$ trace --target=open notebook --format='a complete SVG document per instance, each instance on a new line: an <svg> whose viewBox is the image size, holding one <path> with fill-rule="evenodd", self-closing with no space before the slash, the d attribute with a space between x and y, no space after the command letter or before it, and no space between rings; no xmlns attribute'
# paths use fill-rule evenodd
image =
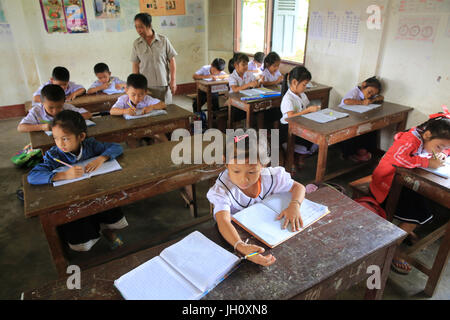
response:
<svg viewBox="0 0 450 320"><path fill-rule="evenodd" d="M377 108L381 106L381 104L370 104L368 105L340 105L339 107L349 111L360 113L363 113Z"/></svg>
<svg viewBox="0 0 450 320"><path fill-rule="evenodd" d="M337 111L329 108L326 108L315 112L309 113L302 115L302 117L321 123L325 123L342 118L349 116L349 114Z"/></svg>
<svg viewBox="0 0 450 320"><path fill-rule="evenodd" d="M93 176L100 175L114 171L121 170L122 168L115 158L114 160L110 160L103 163L98 169L94 171L89 173L85 173L79 178L67 180L62 180L53 182L53 186L58 186L78 181L83 180L89 178ZM85 167L87 163L88 163L94 160L99 157L94 157L77 163L74 165ZM66 171L70 168L66 166L62 166L52 171L55 172L62 172Z"/></svg>
<svg viewBox="0 0 450 320"><path fill-rule="evenodd" d="M268 246L272 248L278 245L299 233L330 212L327 207L323 205L304 199L301 205L300 209L303 226L299 231L293 232L290 223L286 229L282 229L282 225L284 218L276 221L276 218L282 211L288 207L291 200L291 193L281 193L272 195L260 202L240 211L232 216L232 220L253 235L259 240Z"/></svg>
<svg viewBox="0 0 450 320"><path fill-rule="evenodd" d="M85 120L87 127L95 126L96 124L96 123L90 120L87 119ZM52 136L52 131L45 131L45 132L48 136Z"/></svg>
<svg viewBox="0 0 450 320"><path fill-rule="evenodd" d="M163 110L153 110L148 113L144 114L139 114L132 116L133 115L124 114L123 117L127 120L129 120L141 118L155 116L167 114L167 111Z"/></svg>
<svg viewBox="0 0 450 320"><path fill-rule="evenodd" d="M439 176L448 179L450 176L450 157L447 157L445 163L445 165L440 167L436 169L428 168L421 168L423 169Z"/></svg>
<svg viewBox="0 0 450 320"><path fill-rule="evenodd" d="M114 285L126 300L192 300L201 298L225 278L239 263L241 259L210 240L198 231L194 231L183 239L162 251L159 256L153 258L115 280Z"/></svg>

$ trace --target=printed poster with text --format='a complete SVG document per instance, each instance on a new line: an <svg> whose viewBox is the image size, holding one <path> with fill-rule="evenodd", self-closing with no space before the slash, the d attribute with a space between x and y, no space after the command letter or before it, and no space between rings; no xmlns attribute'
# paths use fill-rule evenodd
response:
<svg viewBox="0 0 450 320"><path fill-rule="evenodd" d="M70 33L88 33L88 27L85 7L84 0L64 0L64 5L66 20L67 31Z"/></svg>
<svg viewBox="0 0 450 320"><path fill-rule="evenodd" d="M148 13L153 16L160 16L181 15L185 15L185 0L140 0L140 12Z"/></svg>
<svg viewBox="0 0 450 320"><path fill-rule="evenodd" d="M95 0L93 1L95 16L99 19L116 19L120 18L121 10L120 1L118 0Z"/></svg>
<svg viewBox="0 0 450 320"><path fill-rule="evenodd" d="M66 24L63 6L61 0L40 0L40 4L45 26L48 33L63 32L63 33L67 32Z"/></svg>

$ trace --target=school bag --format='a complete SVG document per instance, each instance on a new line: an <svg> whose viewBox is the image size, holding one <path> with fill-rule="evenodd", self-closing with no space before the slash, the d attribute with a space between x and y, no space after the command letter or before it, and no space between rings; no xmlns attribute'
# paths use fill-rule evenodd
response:
<svg viewBox="0 0 450 320"><path fill-rule="evenodd" d="M387 216L386 212L374 198L370 196L366 196L355 199L353 200L366 208L370 210L379 216L385 219L387 218Z"/></svg>
<svg viewBox="0 0 450 320"><path fill-rule="evenodd" d="M33 168L33 167L41 162L43 158L42 154L41 149L32 149L31 144L29 144L26 146L21 150L16 153L11 157L11 161L17 166L21 168Z"/></svg>

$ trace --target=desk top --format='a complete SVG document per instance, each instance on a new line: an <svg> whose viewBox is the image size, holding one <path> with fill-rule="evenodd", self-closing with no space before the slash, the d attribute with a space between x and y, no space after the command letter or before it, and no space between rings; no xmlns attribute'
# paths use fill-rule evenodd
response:
<svg viewBox="0 0 450 320"><path fill-rule="evenodd" d="M315 285L334 275L339 271L406 236L405 232L335 190L326 187L306 196L308 199L322 203L328 206L332 212L309 228L275 248L270 250L277 259L273 266L263 267L247 261L224 281L208 294L204 299L288 299L311 288ZM114 280L157 255L164 249L180 239L172 241L84 271L81 280L81 290L67 290L66 279L57 280L37 290L31 290L24 295L24 299L121 299L121 295L112 284ZM203 234L228 250L232 251L231 246L225 242L215 227L205 227L205 230L200 230ZM244 239L250 236L238 226L238 231ZM250 243L260 243L251 238ZM358 268L358 273L367 271Z"/></svg>
<svg viewBox="0 0 450 320"><path fill-rule="evenodd" d="M118 93L116 94L110 94L112 95L104 94L96 94L84 95L80 96L69 102L67 102L77 107L83 107L83 105L85 105L104 102L115 101L121 96L125 94L126 93Z"/></svg>
<svg viewBox="0 0 450 320"><path fill-rule="evenodd" d="M123 170L116 171L68 184L56 187L52 185L30 185L27 180L27 175L23 175L24 201L24 209L26 218L53 210L70 206L90 199L94 200L105 195L153 182L161 181L169 177L205 167L208 166L204 163L196 164L174 164L171 158L172 148L179 142L175 141L171 141L133 149L125 149L123 154L117 158ZM203 142L203 149L206 145L210 142ZM194 148L194 142L190 144Z"/></svg>
<svg viewBox="0 0 450 320"><path fill-rule="evenodd" d="M196 80L197 83L207 86L218 85L224 84L228 84L228 80L226 77L226 79L210 81L204 80Z"/></svg>
<svg viewBox="0 0 450 320"><path fill-rule="evenodd" d="M368 122L399 114L413 110L413 108L389 102L384 102L382 106L364 113L359 113L350 111L337 107L333 107L329 108L341 112L348 113L349 116L323 124L306 118L300 115L285 120L291 125L295 125L323 135L329 135L347 128L360 125Z"/></svg>
<svg viewBox="0 0 450 320"><path fill-rule="evenodd" d="M105 135L126 130L130 130L154 125L165 122L168 122L180 119L184 119L194 115L193 113L173 104L171 104L166 107L167 114L130 120L126 120L121 116L103 116L90 119L97 124L94 126L88 127L88 137L94 137L102 135ZM44 146L55 145L54 140L52 136L48 136L42 131L34 131L29 133L33 148L37 148Z"/></svg>

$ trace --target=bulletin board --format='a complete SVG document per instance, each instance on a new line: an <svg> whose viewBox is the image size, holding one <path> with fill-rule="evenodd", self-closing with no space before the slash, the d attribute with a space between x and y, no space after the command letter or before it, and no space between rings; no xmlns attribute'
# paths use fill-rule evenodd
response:
<svg viewBox="0 0 450 320"><path fill-rule="evenodd" d="M148 13L153 16L160 16L181 15L185 15L185 0L140 0L140 11L143 12Z"/></svg>

